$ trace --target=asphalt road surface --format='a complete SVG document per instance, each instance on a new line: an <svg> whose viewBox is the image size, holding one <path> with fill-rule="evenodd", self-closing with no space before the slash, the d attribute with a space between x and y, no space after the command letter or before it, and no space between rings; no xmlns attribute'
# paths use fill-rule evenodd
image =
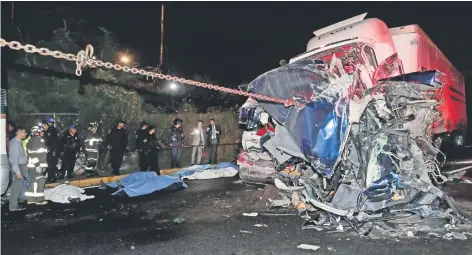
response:
<svg viewBox="0 0 472 255"><path fill-rule="evenodd" d="M269 187L245 184L234 178L223 178L214 180L190 182L188 189L171 192L157 192L150 195L133 198L112 196L110 190L89 189L86 193L96 195L94 199L68 205L52 204L44 206L28 206L28 210L12 214L7 213L6 208L2 208L1 254L188 254L311 254L296 247L300 244L308 244L320 246L313 254L429 254L472 254L472 243L469 239L465 241L452 240L448 241L438 238L421 238L382 240L362 239L353 233L329 233L312 230L301 230L302 219L295 215L246 217L241 213L267 211L266 201L268 197L277 196L277 191ZM450 191L465 200L472 193L469 184ZM184 218L185 222L176 223L177 218ZM255 224L264 224L268 227L256 227Z"/></svg>

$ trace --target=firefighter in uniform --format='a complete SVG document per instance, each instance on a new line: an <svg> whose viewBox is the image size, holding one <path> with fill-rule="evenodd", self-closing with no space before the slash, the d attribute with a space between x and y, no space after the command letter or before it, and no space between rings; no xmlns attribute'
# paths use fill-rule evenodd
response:
<svg viewBox="0 0 472 255"><path fill-rule="evenodd" d="M144 141L146 136L147 136L149 124L147 122L143 121L142 123L141 121L140 127L136 132L136 140L135 145L139 155L139 165L140 171L147 171L147 163L146 154L143 147L143 141Z"/></svg>
<svg viewBox="0 0 472 255"><path fill-rule="evenodd" d="M107 138L106 142L108 146L107 146L110 151L110 159L112 171L112 175L120 175L120 169L123 159L126 148L128 144L128 135L125 129L126 122L121 120L117 122L117 124L110 132Z"/></svg>
<svg viewBox="0 0 472 255"><path fill-rule="evenodd" d="M28 166L29 183L25 192L24 196L27 203L40 204L40 205L47 204L47 201L44 200L44 189L46 180L44 174L48 166L47 162L47 158L48 150L45 141L44 137L42 137L43 132L40 127L34 126L31 130L31 137L27 144L27 151L28 161L27 168Z"/></svg>
<svg viewBox="0 0 472 255"><path fill-rule="evenodd" d="M77 128L75 124L70 124L67 130L64 134L61 143L61 163L60 178L62 179L67 172L67 178L71 180L73 173L74 169L80 150L80 145L79 138L77 134Z"/></svg>
<svg viewBox="0 0 472 255"><path fill-rule="evenodd" d="M45 143L48 149L47 160L48 167L47 171L48 177L47 176L48 182L53 182L56 180L57 172L57 166L59 155L59 139L58 135L57 130L54 126L54 118L48 117L43 121L42 126L43 126Z"/></svg>
<svg viewBox="0 0 472 255"><path fill-rule="evenodd" d="M87 130L82 133L80 137L81 148L85 155L85 170L92 175L98 175L97 167L99 158L99 147L102 140L100 136L97 132L98 128L98 122L91 122L88 126Z"/></svg>

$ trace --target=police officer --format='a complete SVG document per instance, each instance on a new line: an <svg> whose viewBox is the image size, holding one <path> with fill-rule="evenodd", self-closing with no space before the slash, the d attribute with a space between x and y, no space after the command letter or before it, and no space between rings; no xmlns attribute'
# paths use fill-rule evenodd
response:
<svg viewBox="0 0 472 255"><path fill-rule="evenodd" d="M102 140L100 134L97 133L98 129L98 122L91 122L88 126L87 130L83 132L80 136L81 149L85 154L85 161L86 163L85 170L91 174L89 175L98 175L97 168L99 156L99 147Z"/></svg>
<svg viewBox="0 0 472 255"><path fill-rule="evenodd" d="M80 150L80 145L79 138L77 134L77 128L75 124L68 125L68 130L64 132L63 137L61 141L61 161L60 178L62 179L67 172L67 178L71 180L73 173L74 169Z"/></svg>
<svg viewBox="0 0 472 255"><path fill-rule="evenodd" d="M143 152L145 153L146 161L147 166L146 164L145 170L141 169L141 171L155 171L159 176L160 174L160 170L158 160L158 153L161 148L165 147L161 144L156 135L156 129L155 127L151 125L147 130L142 144Z"/></svg>
<svg viewBox="0 0 472 255"><path fill-rule="evenodd" d="M183 121L179 119L175 119L174 124L171 128L170 136L171 134L170 141L171 141L170 145L172 153L171 160L171 168L180 168L180 159L183 146L184 136L181 124L182 125Z"/></svg>
<svg viewBox="0 0 472 255"><path fill-rule="evenodd" d="M42 126L44 131L44 135L45 143L48 149L47 160L48 167L47 171L48 177L48 182L53 182L56 180L57 170L57 166L59 155L59 139L58 135L57 130L54 126L55 119L48 117L42 122Z"/></svg>
<svg viewBox="0 0 472 255"><path fill-rule="evenodd" d="M141 171L146 171L147 167L147 163L146 154L143 147L143 141L146 139L148 131L149 124L147 122L143 121L142 121L140 125L140 127L136 132L136 140L135 144L139 155L139 167Z"/></svg>
<svg viewBox="0 0 472 255"><path fill-rule="evenodd" d="M46 179L45 181L44 173L48 166L47 162L47 158L48 150L46 145L45 140L42 136L43 133L40 127L34 126L31 130L31 137L26 146L27 148L28 163L27 166L28 167L29 183L25 192L24 196L27 203L31 203L43 205L48 203L44 198L44 190Z"/></svg>
<svg viewBox="0 0 472 255"><path fill-rule="evenodd" d="M110 132L107 138L107 144L110 151L110 158L112 170L112 175L120 175L119 170L121 166L126 148L128 144L128 135L125 129L126 121L121 120L116 123L118 124Z"/></svg>

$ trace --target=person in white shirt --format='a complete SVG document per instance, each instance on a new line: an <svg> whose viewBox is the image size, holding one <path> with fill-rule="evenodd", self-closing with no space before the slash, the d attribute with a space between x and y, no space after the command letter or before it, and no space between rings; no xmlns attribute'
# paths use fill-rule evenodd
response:
<svg viewBox="0 0 472 255"><path fill-rule="evenodd" d="M201 163L202 156L204 147L206 144L206 132L204 132L203 124L204 124L202 120L200 120L197 126L190 135L193 137L192 140L192 145L193 147L192 152L191 165L196 165L194 164L200 165Z"/></svg>

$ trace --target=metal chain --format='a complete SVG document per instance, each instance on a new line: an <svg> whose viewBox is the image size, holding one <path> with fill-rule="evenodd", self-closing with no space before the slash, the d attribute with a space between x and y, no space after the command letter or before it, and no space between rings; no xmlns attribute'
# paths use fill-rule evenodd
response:
<svg viewBox="0 0 472 255"><path fill-rule="evenodd" d="M295 105L302 108L304 105L292 99L286 100L248 92L224 87L212 84L190 80L160 73L153 72L142 69L135 68L131 68L127 66L123 66L109 62L104 62L93 58L93 52L94 50L92 45L87 45L86 49L79 51L77 55L63 53L60 51L52 51L46 48L38 48L35 46L30 44L22 45L20 42L14 41L9 42L0 37L0 47L8 46L10 49L17 50L23 50L28 53L37 53L44 56L51 56L55 58L76 62L76 75L81 76L83 68L90 67L92 68L103 67L116 70L140 75L150 77L181 83L214 90L243 96L276 103L281 104L287 107Z"/></svg>

